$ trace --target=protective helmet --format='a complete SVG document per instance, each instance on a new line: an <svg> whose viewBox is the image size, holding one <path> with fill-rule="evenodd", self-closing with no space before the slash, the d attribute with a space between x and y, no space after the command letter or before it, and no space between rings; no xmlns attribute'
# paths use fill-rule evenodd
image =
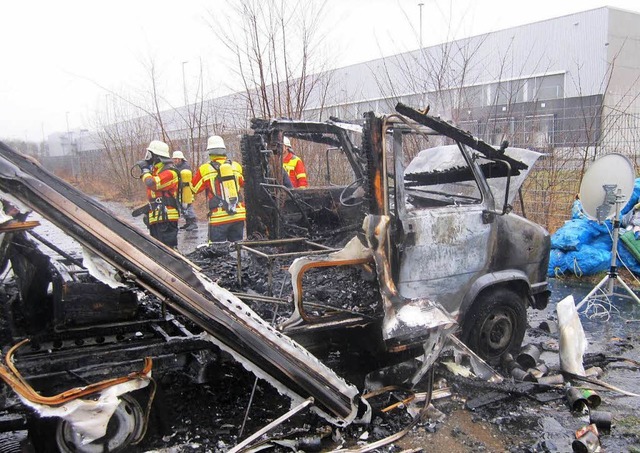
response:
<svg viewBox="0 0 640 453"><path fill-rule="evenodd" d="M158 140L154 140L149 143L147 150L157 156L166 158L170 158L169 147L166 143Z"/></svg>
<svg viewBox="0 0 640 453"><path fill-rule="evenodd" d="M174 151L172 155L172 159L185 159L184 155L182 151Z"/></svg>
<svg viewBox="0 0 640 453"><path fill-rule="evenodd" d="M207 145L207 151L209 151L209 154L226 155L226 147L223 138L219 136L215 135L208 138Z"/></svg>
<svg viewBox="0 0 640 453"><path fill-rule="evenodd" d="M288 137L284 136L283 139L283 143L285 147L287 147L291 148L292 146L290 141Z"/></svg>

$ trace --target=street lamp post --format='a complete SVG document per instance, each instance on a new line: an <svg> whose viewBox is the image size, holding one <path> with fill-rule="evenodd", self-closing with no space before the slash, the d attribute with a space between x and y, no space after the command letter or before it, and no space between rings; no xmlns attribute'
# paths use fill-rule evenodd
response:
<svg viewBox="0 0 640 453"><path fill-rule="evenodd" d="M70 152L72 148L71 145L71 141L69 123L69 111L65 112L66 118L67 134L66 141L68 145L69 149Z"/></svg>
<svg viewBox="0 0 640 453"><path fill-rule="evenodd" d="M419 8L419 39L420 49L424 48L423 47L423 30L422 13L422 9L424 5L424 3L420 3L418 4Z"/></svg>
<svg viewBox="0 0 640 453"><path fill-rule="evenodd" d="M185 112L187 120L187 127L189 153L193 151L191 135L191 131L189 118L188 103L186 83L185 72L185 65L189 61L182 61L182 70L183 88L184 100Z"/></svg>

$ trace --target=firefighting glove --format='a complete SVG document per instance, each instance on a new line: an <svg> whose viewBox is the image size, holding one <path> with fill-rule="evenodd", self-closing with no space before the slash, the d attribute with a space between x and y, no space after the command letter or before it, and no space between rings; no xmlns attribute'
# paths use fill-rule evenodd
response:
<svg viewBox="0 0 640 453"><path fill-rule="evenodd" d="M137 162L136 162L135 166L136 165L140 168L143 173L148 172L150 172L149 163L145 160L141 160Z"/></svg>

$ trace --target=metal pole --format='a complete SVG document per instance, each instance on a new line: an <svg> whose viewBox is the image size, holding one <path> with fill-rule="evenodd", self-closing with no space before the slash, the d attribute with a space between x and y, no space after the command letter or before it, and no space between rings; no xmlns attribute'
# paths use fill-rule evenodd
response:
<svg viewBox="0 0 640 453"><path fill-rule="evenodd" d="M66 117L67 135L67 142L69 147L69 151L71 151L71 141L69 123L69 113L68 111L65 113Z"/></svg>
<svg viewBox="0 0 640 453"><path fill-rule="evenodd" d="M418 4L420 13L419 14L419 28L420 26L419 33L419 39L420 49L424 48L423 47L423 26L422 13L422 9L424 5L424 3L420 3Z"/></svg>
<svg viewBox="0 0 640 453"><path fill-rule="evenodd" d="M66 115L67 137L67 142L69 146L69 154L73 156L73 147L71 143L71 138L69 124L69 113L67 110ZM72 175L74 179L78 177L77 159L73 158L71 161L71 167Z"/></svg>
<svg viewBox="0 0 640 453"><path fill-rule="evenodd" d="M246 439L242 442L231 449L228 453L236 453L241 451L255 440L275 427L279 425L308 406L313 405L314 401L313 396L304 401L299 405L295 407L254 434Z"/></svg>
<svg viewBox="0 0 640 453"><path fill-rule="evenodd" d="M187 121L187 136L188 134L187 141L188 151L192 153L191 136L191 131L189 119L188 104L187 90L186 86L185 69L185 65L189 61L182 61L182 70L183 88L184 102L185 110Z"/></svg>

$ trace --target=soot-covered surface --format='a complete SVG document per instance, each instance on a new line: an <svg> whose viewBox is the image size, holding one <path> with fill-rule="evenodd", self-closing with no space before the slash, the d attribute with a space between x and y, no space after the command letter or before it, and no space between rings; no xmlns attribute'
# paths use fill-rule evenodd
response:
<svg viewBox="0 0 640 453"><path fill-rule="evenodd" d="M439 363L436 367L436 381L451 389L452 396L433 401L441 413L421 421L405 437L377 451L400 451L408 449L456 452L485 451L570 451L575 431L588 423L588 415L571 413L562 390L540 393L549 401L539 402L533 390L516 386L510 378L501 387L454 376ZM256 379L228 356L216 353L206 357L206 383L196 383L181 372L157 376L159 387L147 435L140 444L128 451L224 452L290 409L290 399L280 395L265 381ZM411 417L401 408L384 413L379 410L407 396L405 392L390 392L369 400L374 410L371 424L337 429L319 417L305 411L270 432L272 451L327 451L340 447L369 443L400 431L410 423ZM610 307L611 319L581 317L589 344L589 362L604 367L602 380L636 393L640 391L637 381L638 367L631 362L609 361L616 356L640 361L637 322L626 322L640 318L640 306L620 298ZM313 335L296 337L338 373L363 390L364 374L386 364L377 344L376 325L367 326L347 329L343 332L322 331ZM311 270L304 277L304 300L377 317L380 312L380 298L376 283L365 269ZM189 254L189 258L218 283L234 292L268 294L267 262L246 253L242 260L242 286L236 282L236 250L203 248ZM534 344L543 349L541 360L553 370L558 368L555 304L570 293L579 301L592 287L552 279L552 298L548 308L541 312L529 309L529 326L525 344ZM613 428L599 437L604 451L626 451L640 443L640 419L637 414L640 399L597 388L603 402L598 409L613 413ZM262 318L277 325L291 315L290 305L256 301L246 301ZM275 261L273 265L273 295L287 299L292 292L286 261ZM509 397L469 410L466 405L491 392L503 393ZM144 301L152 314L155 301L151 298ZM248 414L242 436L240 432L248 407ZM325 310L314 308L316 315Z"/></svg>
<svg viewBox="0 0 640 453"><path fill-rule="evenodd" d="M404 437L377 451L400 451L408 449L457 452L478 451L504 451L523 452L546 451L570 452L575 431L589 422L588 414L574 413L569 409L562 387L542 390L534 384L523 384L508 378L504 384L495 385L456 376L438 362L435 372L435 381L451 390L452 396L433 401L439 413L430 413ZM150 432L138 448L142 451L226 451L251 434L283 414L291 407L289 399L280 395L265 381L259 380L223 354L209 367L207 384L193 384L182 375L164 375ZM379 411L407 395L396 391L369 399L374 410L371 425L353 424L345 429L331 427L322 419L305 410L269 433L271 451L324 451L373 442L400 431L410 423L411 417L402 407L385 413ZM613 356L639 360L637 324L625 321L639 318L640 308L621 299L609 320L581 318L590 344L585 364L601 366L605 371L600 379L633 392L638 392L637 375L638 367L631 362L611 361ZM364 270L341 269L337 271L313 271L304 276L305 300L362 312L374 316L381 310L376 284ZM373 330L352 330L352 334L315 336L311 349L323 360L347 379L362 388L365 373L382 365L380 357L367 348L359 346ZM236 283L236 251L201 249L191 254L189 258L221 285L235 292L265 294L269 292L265 263L252 256L242 258L243 284ZM548 308L542 312L529 310L529 329L524 344L534 344L542 349L541 360L556 374L558 364L555 304L566 295L573 294L577 301L591 288L552 280L552 299ZM640 400L594 386L602 398L602 405L597 409L612 412L614 423L610 432L601 434L600 441L604 451L624 451L640 443L640 419L636 416ZM266 320L278 323L286 319L291 312L289 306L249 301L249 305ZM285 262L278 262L274 264L273 295L287 297L292 291ZM468 405L492 392L508 396L469 411ZM247 413L243 434L239 435Z"/></svg>

